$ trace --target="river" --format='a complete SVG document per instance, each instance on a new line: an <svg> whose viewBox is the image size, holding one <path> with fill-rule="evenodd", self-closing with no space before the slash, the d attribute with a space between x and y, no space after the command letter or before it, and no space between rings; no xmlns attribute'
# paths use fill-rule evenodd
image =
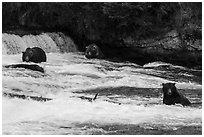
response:
<svg viewBox="0 0 204 137"><path fill-rule="evenodd" d="M23 63L21 59L22 54L20 53L27 46L17 43L17 48L10 47L6 39L3 46L2 65L2 92L7 93L13 93L23 95L36 96L50 98L53 100L42 102L29 99L10 98L5 96L2 97L2 130L3 134L27 135L54 135L77 134L81 135L114 134L118 135L125 134L143 135L152 134L202 134L202 84L201 71L194 70L162 62L153 62L142 66L132 63L107 60L91 59L86 59L83 52L72 52L62 53L54 47L53 50L47 51L47 62L37 64L45 69L45 73L30 70L22 68L5 68L6 65ZM162 98L161 84L167 82L175 82L178 89L193 103L198 104L192 106L184 107L180 105L163 105ZM92 98L98 93L97 99L91 102L85 99L81 99L81 97L88 97ZM12 52L15 51L15 54L8 54ZM35 63L26 63L30 65Z"/></svg>

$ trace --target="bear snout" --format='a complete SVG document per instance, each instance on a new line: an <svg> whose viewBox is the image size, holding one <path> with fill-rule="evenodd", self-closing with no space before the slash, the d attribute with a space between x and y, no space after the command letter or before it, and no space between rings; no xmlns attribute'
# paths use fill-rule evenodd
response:
<svg viewBox="0 0 204 137"><path fill-rule="evenodd" d="M29 62L29 57L27 55L25 58L26 63L27 62Z"/></svg>
<svg viewBox="0 0 204 137"><path fill-rule="evenodd" d="M171 89L168 89L167 93L170 97L172 94L172 93Z"/></svg>

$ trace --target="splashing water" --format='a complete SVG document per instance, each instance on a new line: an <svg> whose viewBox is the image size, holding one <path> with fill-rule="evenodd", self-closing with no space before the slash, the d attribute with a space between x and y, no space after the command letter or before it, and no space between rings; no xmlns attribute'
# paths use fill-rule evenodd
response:
<svg viewBox="0 0 204 137"><path fill-rule="evenodd" d="M28 47L39 47L43 49L44 51L48 53L53 52L60 52L66 49L66 52L75 52L77 51L77 47L72 40L68 37L59 33L62 35L60 35L57 33L43 33L39 35L25 35L22 37L18 36L18 35L3 33L2 36L2 53L3 55L8 54L18 54L25 50Z"/></svg>
<svg viewBox="0 0 204 137"><path fill-rule="evenodd" d="M170 82L176 82L156 76L159 72L152 69L148 70L141 66L131 63L119 63L103 60L93 59L89 60L84 57L83 53L76 52L74 53L66 53L62 54L58 52L55 41L48 40L48 35L44 34L37 36L26 36L22 38L13 35L3 34L3 44L7 54L2 55L2 66L15 63L22 63L21 58L21 54L19 54L26 44L24 43L32 43L33 45L39 45L47 51L48 62L37 64L45 68L45 74L20 68L15 69L3 67L2 76L2 91L8 93L16 93L22 95L39 96L51 98L51 101L43 102L39 102L31 100L25 100L17 98L10 98L3 96L2 100L3 134L44 134L48 135L53 134L174 134L180 132L184 134L188 132L200 134L202 125L202 109L201 105L194 107L183 107L179 105L169 106L162 104L161 83ZM193 102L201 101L201 91L202 85L193 81L189 82L184 81L180 81L176 84L179 89L184 90L184 94ZM90 102L79 98L81 96L94 97L95 93L100 93L94 102Z"/></svg>

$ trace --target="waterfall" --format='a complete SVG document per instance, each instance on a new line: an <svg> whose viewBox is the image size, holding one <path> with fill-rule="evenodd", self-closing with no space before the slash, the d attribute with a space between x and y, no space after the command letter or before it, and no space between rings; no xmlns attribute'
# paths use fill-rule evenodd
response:
<svg viewBox="0 0 204 137"><path fill-rule="evenodd" d="M70 37L66 36L62 33L58 32L59 33L44 33L37 35L25 35L21 37L17 35L4 33L2 35L2 53L3 55L8 54L19 54L27 48L30 47L39 47L43 49L46 53L55 52L63 52L61 53L68 52L76 52L78 51L77 47L74 43Z"/></svg>

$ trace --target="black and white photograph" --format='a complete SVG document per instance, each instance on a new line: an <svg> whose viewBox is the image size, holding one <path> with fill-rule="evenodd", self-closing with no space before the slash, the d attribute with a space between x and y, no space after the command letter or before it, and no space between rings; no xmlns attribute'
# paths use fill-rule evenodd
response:
<svg viewBox="0 0 204 137"><path fill-rule="evenodd" d="M89 1L35 2L6 2L1 2L2 12L2 108L2 135L202 135L202 2L145 2L105 1L93 2Z"/></svg>

